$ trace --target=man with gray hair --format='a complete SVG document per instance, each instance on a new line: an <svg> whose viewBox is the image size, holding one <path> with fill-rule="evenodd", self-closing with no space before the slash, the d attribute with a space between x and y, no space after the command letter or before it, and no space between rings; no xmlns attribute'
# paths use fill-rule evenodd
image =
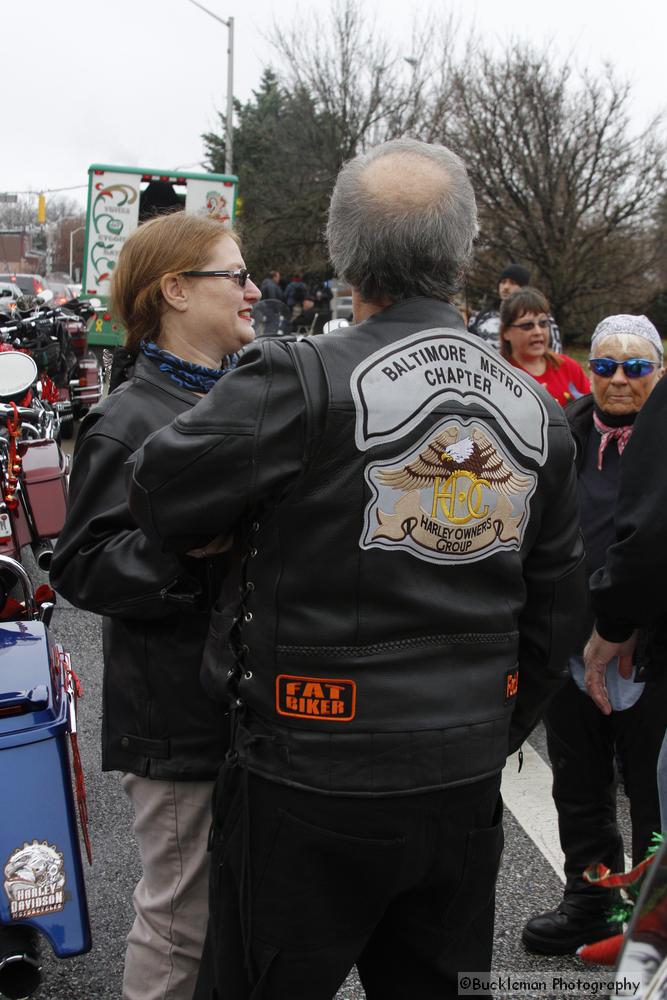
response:
<svg viewBox="0 0 667 1000"><path fill-rule="evenodd" d="M355 962L369 1000L438 1000L457 996L459 972L491 968L495 882L503 843L500 775L508 753L518 748L563 678L571 621L584 597L571 438L560 409L542 390L469 333L450 301L468 265L477 228L475 198L463 162L447 148L398 139L373 149L344 165L333 190L327 233L333 268L353 289L355 327L293 343L277 340L250 347L235 370L186 416L156 435L135 458L130 505L139 523L169 551L208 550L233 533L240 567L229 597L220 601L203 670L206 685L232 712L233 741L214 796L210 929L197 999L256 997L268 1000L330 1000Z"/></svg>

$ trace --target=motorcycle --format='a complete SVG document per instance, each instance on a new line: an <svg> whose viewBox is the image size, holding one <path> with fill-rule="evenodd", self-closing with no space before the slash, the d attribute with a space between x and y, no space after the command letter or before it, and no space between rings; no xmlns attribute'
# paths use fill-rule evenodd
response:
<svg viewBox="0 0 667 1000"><path fill-rule="evenodd" d="M30 545L39 568L48 570L53 550L53 540L61 532L66 513L66 479L69 463L58 446L59 418L51 404L40 399L37 389L39 383L36 363L29 354L3 350L0 354L0 553L20 560L22 547Z"/></svg>
<svg viewBox="0 0 667 1000"><path fill-rule="evenodd" d="M90 408L100 400L102 393L102 373L98 359L88 346L87 321L96 313L94 304L74 299L53 309L46 306L53 295L48 289L35 298L24 299L16 309L11 319L0 326L0 338L15 349L29 353L34 359L40 372L42 384L42 397L52 404L59 414L61 421L61 436L65 438L73 436L75 420L81 419Z"/></svg>
<svg viewBox="0 0 667 1000"><path fill-rule="evenodd" d="M53 310L59 337L69 337L69 342L74 358L66 373L66 389L65 400L69 399L72 415L74 421L82 419L90 408L100 401L102 394L103 376L99 360L88 344L88 321L96 316L95 303L71 299L60 308Z"/></svg>
<svg viewBox="0 0 667 1000"><path fill-rule="evenodd" d="M31 996L41 983L40 940L45 936L57 957L64 958L89 951L92 945L74 800L78 803L82 833L89 861L91 857L83 776L77 740L76 705L81 689L67 652L50 638L48 628L56 597L47 585L34 590L25 568L15 559L0 554L0 773L2 777L2 823L0 827L0 995L15 1000ZM22 593L22 601L12 595L17 589ZM71 742L72 765L66 744ZM74 770L75 793L71 785Z"/></svg>
<svg viewBox="0 0 667 1000"><path fill-rule="evenodd" d="M52 406L39 398L37 365L29 354L0 351L0 767L2 794L2 823L0 827L0 995L16 1000L33 994L41 980L39 947L44 936L60 959L90 950L91 938L74 801L76 797L86 853L91 861L84 782L77 740L76 703L82 689L65 649L50 638L48 628L55 604L55 594L47 584L34 589L20 556L24 545L31 542L40 566L47 569L53 541L64 523L66 499L66 464L56 441L59 419Z"/></svg>

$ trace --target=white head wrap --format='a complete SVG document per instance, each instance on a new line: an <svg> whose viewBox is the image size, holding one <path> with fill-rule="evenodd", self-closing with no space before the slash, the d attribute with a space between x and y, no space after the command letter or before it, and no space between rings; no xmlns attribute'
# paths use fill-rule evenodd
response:
<svg viewBox="0 0 667 1000"><path fill-rule="evenodd" d="M600 322L595 329L591 341L591 355L593 354L595 343L604 337L620 334L626 334L645 339L652 343L658 352L659 358L663 359L663 345L657 329L645 315L620 314L607 317Z"/></svg>

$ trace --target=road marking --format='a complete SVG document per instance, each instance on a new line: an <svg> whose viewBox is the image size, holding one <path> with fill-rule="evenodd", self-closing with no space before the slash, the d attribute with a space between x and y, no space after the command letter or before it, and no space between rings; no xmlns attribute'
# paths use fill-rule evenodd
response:
<svg viewBox="0 0 667 1000"><path fill-rule="evenodd" d="M563 868L564 858L560 845L558 833L558 817L551 793L552 781L551 769L527 741L523 746L524 761L520 774L518 770L518 753L509 757L502 777L502 796L505 804L554 870L561 882L565 881ZM632 863L626 854L624 867L629 871Z"/></svg>

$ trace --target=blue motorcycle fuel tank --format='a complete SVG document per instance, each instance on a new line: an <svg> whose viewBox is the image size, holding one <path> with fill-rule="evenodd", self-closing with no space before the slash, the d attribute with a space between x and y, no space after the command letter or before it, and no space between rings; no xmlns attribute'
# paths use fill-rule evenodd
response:
<svg viewBox="0 0 667 1000"><path fill-rule="evenodd" d="M89 951L91 942L68 749L70 715L62 650L50 642L45 625L38 621L0 622L0 925L28 924L48 938L56 955L61 958Z"/></svg>

